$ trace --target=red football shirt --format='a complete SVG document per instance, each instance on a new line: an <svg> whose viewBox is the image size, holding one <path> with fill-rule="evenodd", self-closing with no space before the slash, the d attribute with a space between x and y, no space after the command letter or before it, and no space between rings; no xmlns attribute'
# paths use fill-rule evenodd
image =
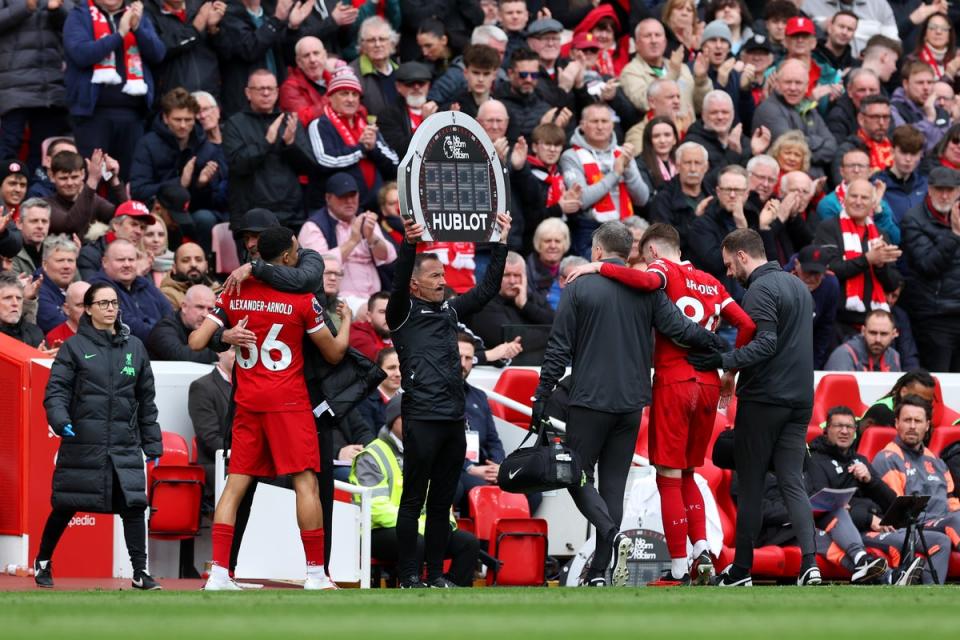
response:
<svg viewBox="0 0 960 640"><path fill-rule="evenodd" d="M304 361L302 347L304 333L314 333L324 327L322 308L312 294L279 292L252 278L243 285L241 293L229 295L221 294L217 301L216 310L209 317L223 327L234 326L247 317L247 328L256 335L257 346L252 349L238 348L236 360L237 381L235 395L237 405L256 412L294 411L311 408L303 373Z"/></svg>
<svg viewBox="0 0 960 640"><path fill-rule="evenodd" d="M661 259L649 264L646 272L604 263L600 273L634 287L649 290L653 281L650 276L655 274L664 280L661 285L667 295L686 316L709 331L716 331L722 317L738 329L737 348L749 342L755 330L755 325L749 317L733 300L722 284L711 275L695 268L688 262L676 263ZM687 349L658 333L654 351L654 363L656 380L661 383L698 379L704 382L718 383L717 372L698 372L686 361Z"/></svg>

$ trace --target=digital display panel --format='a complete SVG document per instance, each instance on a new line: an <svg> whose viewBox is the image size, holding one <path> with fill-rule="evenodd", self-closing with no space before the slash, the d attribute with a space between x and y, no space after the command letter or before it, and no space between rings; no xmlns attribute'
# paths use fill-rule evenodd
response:
<svg viewBox="0 0 960 640"><path fill-rule="evenodd" d="M425 196L426 208L430 210L440 210L452 212L471 212L488 213L492 212L493 199L491 193L490 166L488 162L437 162L425 161L423 165L423 177L422 192Z"/></svg>

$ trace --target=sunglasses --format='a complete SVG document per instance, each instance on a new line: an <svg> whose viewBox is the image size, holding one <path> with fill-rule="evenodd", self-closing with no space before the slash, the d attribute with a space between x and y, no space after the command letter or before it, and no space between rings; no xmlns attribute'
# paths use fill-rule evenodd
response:
<svg viewBox="0 0 960 640"><path fill-rule="evenodd" d="M524 79L540 79L540 72L536 71L532 72L522 71L515 72L519 78Z"/></svg>

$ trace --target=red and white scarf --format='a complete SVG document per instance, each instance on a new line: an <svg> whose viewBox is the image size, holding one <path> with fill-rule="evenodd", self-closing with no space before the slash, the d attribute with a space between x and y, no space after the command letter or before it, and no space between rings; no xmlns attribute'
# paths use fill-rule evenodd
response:
<svg viewBox="0 0 960 640"><path fill-rule="evenodd" d="M633 215L633 204L622 176L618 182L619 212L609 191L593 206L595 220L601 223L614 220L621 220ZM583 165L586 182L588 186L598 183L603 179L604 175L600 169L595 157L590 150L574 145L573 147ZM622 153L619 148L613 151L614 159L619 157Z"/></svg>
<svg viewBox="0 0 960 640"><path fill-rule="evenodd" d="M558 203L565 190L565 185L562 176L559 171L558 165L547 167L540 159L535 156L527 156L527 162L532 166L531 173L539 180L547 184L548 188L546 206L549 207Z"/></svg>
<svg viewBox="0 0 960 640"><path fill-rule="evenodd" d="M839 204L842 208L844 205L847 185L845 181L843 181L836 187L835 192Z"/></svg>
<svg viewBox="0 0 960 640"><path fill-rule="evenodd" d="M945 68L943 63L938 59L929 45L925 45L919 52L919 59L929 65L932 69L937 80L941 79L943 77Z"/></svg>
<svg viewBox="0 0 960 640"><path fill-rule="evenodd" d="M871 279L871 291L870 310L880 309L889 311L882 286L877 278L872 266L868 266L868 271L847 279L845 285L845 308L850 311L859 312L867 311L864 300L867 273ZM863 249L862 236L864 227L867 233L867 245L870 246L881 238L871 216L866 217L864 226L860 226L842 209L839 218L839 223L843 241L844 260L853 260L863 255Z"/></svg>
<svg viewBox="0 0 960 640"><path fill-rule="evenodd" d="M353 147L359 145L358 141L364 130L367 120L367 112L363 106L359 106L353 120L353 126L336 114L328 102L323 105L323 113L331 122L334 126L346 145ZM366 158L361 158L359 164L363 178L368 188L373 187L376 179L376 168L372 161Z"/></svg>
<svg viewBox="0 0 960 640"><path fill-rule="evenodd" d="M134 33L131 29L123 38L124 64L127 77L123 80L117 72L115 52L111 51L104 59L94 64L94 68L91 83L96 84L106 84L111 85L124 84L122 92L128 95L137 96L146 95L148 90L144 75L142 62ZM88 0L88 7L92 20L94 40L100 40L113 34L109 18L94 4L93 0Z"/></svg>

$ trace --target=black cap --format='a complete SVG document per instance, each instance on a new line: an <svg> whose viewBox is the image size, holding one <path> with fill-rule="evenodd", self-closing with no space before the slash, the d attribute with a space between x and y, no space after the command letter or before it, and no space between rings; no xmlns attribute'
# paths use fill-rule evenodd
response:
<svg viewBox="0 0 960 640"><path fill-rule="evenodd" d="M394 421L401 416L401 393L397 393L387 404L385 408L385 424L388 429L390 429Z"/></svg>
<svg viewBox="0 0 960 640"><path fill-rule="evenodd" d="M932 187L949 188L953 188L960 187L960 172L944 166L938 166L931 170L928 177L928 185Z"/></svg>
<svg viewBox="0 0 960 640"><path fill-rule="evenodd" d="M755 34L744 43L741 47L741 51L749 51L762 50L768 53L772 53L773 49L768 37L762 34Z"/></svg>
<svg viewBox="0 0 960 640"><path fill-rule="evenodd" d="M239 233L260 233L268 228L279 226L279 222L275 214L269 210L262 208L255 208L247 211L242 220L241 227L236 231Z"/></svg>
<svg viewBox="0 0 960 640"><path fill-rule="evenodd" d="M403 62L394 73L395 82L405 83L417 81L431 81L433 76L431 69L425 64L417 62Z"/></svg>
<svg viewBox="0 0 960 640"><path fill-rule="evenodd" d="M326 187L326 192L334 195L338 197L342 197L349 193L354 193L359 191L358 185L352 175L344 172L339 172L334 174L327 180Z"/></svg>
<svg viewBox="0 0 960 640"><path fill-rule="evenodd" d="M808 245L798 252L797 260L802 270L809 273L823 273L827 270L828 256L826 251L820 245Z"/></svg>
<svg viewBox="0 0 960 640"><path fill-rule="evenodd" d="M9 159L3 161L0 165L0 182L1 182L11 175L20 175L24 178L28 178L27 170L24 164L17 159Z"/></svg>
<svg viewBox="0 0 960 640"><path fill-rule="evenodd" d="M179 224L189 224L191 221L189 210L190 194L188 190L178 183L167 183L160 187L156 196L156 201L168 211L172 219Z"/></svg>

